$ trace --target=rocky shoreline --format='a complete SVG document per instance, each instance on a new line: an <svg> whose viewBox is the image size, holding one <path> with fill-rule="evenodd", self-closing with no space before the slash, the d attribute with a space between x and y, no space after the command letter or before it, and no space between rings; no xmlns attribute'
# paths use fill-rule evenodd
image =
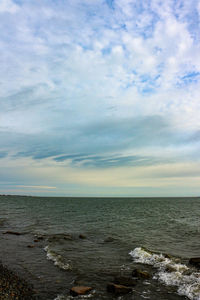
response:
<svg viewBox="0 0 200 300"><path fill-rule="evenodd" d="M0 264L0 300L38 300L38 296L36 299L35 292L32 286L28 284L25 280L20 277L1 263Z"/></svg>
<svg viewBox="0 0 200 300"><path fill-rule="evenodd" d="M182 267L182 276L188 276L187 279L193 278L192 272L199 269L200 261L199 257L192 258L186 262L188 266L181 264L180 259L164 254L153 252L145 248L137 248L129 254L136 259L136 263L126 270L117 270L114 272L99 272L98 281L93 280L90 274L83 274L75 272L66 266L66 261L62 262L62 257L51 249L51 245L57 244L62 245L66 242L68 246L79 241L83 242L87 242L88 236L79 233L75 237L70 234L57 234L39 235L25 234L21 232L9 230L3 230L1 246L4 250L1 257L5 259L12 256L11 265L9 260L0 263L0 300L36 300L59 299L73 299L73 297L92 294L92 298L95 295L103 299L114 299L119 296L122 296L124 300L133 297L137 300L141 298L140 295L147 292L146 286L149 286L150 299L155 299L155 295L161 295L162 299L174 300L175 299L185 299L186 293L181 295L177 295L177 289L172 283L172 287L169 291L167 287L163 286L160 292L160 282L153 280L156 273L158 278L158 265L162 264L162 269L168 277L174 276L178 268ZM104 243L112 243L112 238L104 240ZM35 269L29 268L35 263ZM150 259L149 263L145 264L145 260ZM3 247L3 240L6 244ZM21 248L21 252L16 250ZM15 271L11 271L13 266ZM46 270L48 270L48 277L47 275ZM78 246L74 250L79 249Z"/></svg>

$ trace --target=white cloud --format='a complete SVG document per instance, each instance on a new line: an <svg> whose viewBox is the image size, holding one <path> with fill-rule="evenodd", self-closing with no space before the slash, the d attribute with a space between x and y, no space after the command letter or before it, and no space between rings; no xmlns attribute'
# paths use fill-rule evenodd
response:
<svg viewBox="0 0 200 300"><path fill-rule="evenodd" d="M3 13L10 13L12 14L17 12L19 8L12 0L1 0L0 7L0 14Z"/></svg>

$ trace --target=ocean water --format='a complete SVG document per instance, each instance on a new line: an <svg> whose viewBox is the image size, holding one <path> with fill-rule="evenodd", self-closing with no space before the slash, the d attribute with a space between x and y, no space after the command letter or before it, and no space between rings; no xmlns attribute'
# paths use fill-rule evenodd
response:
<svg viewBox="0 0 200 300"><path fill-rule="evenodd" d="M188 262L190 257L200 257L200 198L60 198L5 196L0 196L0 233L1 237L0 250L0 258L4 264L9 266L34 285L39 299L53 300L72 299L73 297L69 295L69 289L75 285L90 285L93 289L89 295L79 297L75 299L119 299L123 300L130 299L152 299L165 300L185 299L200 300L200 270L194 268ZM133 293L119 296L112 295L106 291L107 284L113 281L114 277L121 275L131 277L133 268L139 268L150 273L150 279L140 280L133 288ZM6 234L8 230L21 233L20 235Z"/></svg>

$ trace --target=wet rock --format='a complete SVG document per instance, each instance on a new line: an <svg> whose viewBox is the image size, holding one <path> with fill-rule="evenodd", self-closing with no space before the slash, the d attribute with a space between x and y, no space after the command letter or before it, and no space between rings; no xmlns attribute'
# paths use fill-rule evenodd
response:
<svg viewBox="0 0 200 300"><path fill-rule="evenodd" d="M38 241L43 240L44 240L44 237L42 236L36 236L37 240L40 240Z"/></svg>
<svg viewBox="0 0 200 300"><path fill-rule="evenodd" d="M132 272L132 276L138 278L149 279L150 278L150 274L148 272L138 269L134 269Z"/></svg>
<svg viewBox="0 0 200 300"><path fill-rule="evenodd" d="M123 285L111 283L110 282L107 286L107 291L111 293L113 293L117 295L122 294L126 294L132 292L132 288L130 287L125 286Z"/></svg>
<svg viewBox="0 0 200 300"><path fill-rule="evenodd" d="M35 244L36 243L40 241L38 239L34 239Z"/></svg>
<svg viewBox="0 0 200 300"><path fill-rule="evenodd" d="M17 236L21 235L21 233L13 231L8 230L8 231L2 233L4 234L8 234L17 235Z"/></svg>
<svg viewBox="0 0 200 300"><path fill-rule="evenodd" d="M72 236L70 235L64 235L63 239L66 240L73 240Z"/></svg>
<svg viewBox="0 0 200 300"><path fill-rule="evenodd" d="M81 239L86 239L86 236L82 234L80 234L79 237Z"/></svg>
<svg viewBox="0 0 200 300"><path fill-rule="evenodd" d="M198 268L200 268L200 257L196 257L194 258L190 258L189 263L193 265Z"/></svg>
<svg viewBox="0 0 200 300"><path fill-rule="evenodd" d="M117 284L126 286L130 287L131 286L135 286L137 282L137 279L135 279L128 277L122 276L118 276L114 278L114 283Z"/></svg>
<svg viewBox="0 0 200 300"><path fill-rule="evenodd" d="M169 272L173 272L177 271L175 266L168 264L170 265L166 265L166 271Z"/></svg>
<svg viewBox="0 0 200 300"><path fill-rule="evenodd" d="M54 235L53 235L48 238L48 242L60 242L62 240L72 240L72 236L68 234L56 234Z"/></svg>
<svg viewBox="0 0 200 300"><path fill-rule="evenodd" d="M114 242L115 240L115 239L111 237L107 237L104 241L106 243Z"/></svg>
<svg viewBox="0 0 200 300"><path fill-rule="evenodd" d="M70 294L73 296L84 295L88 293L88 292L92 290L92 288L87 286L75 286L70 289Z"/></svg>
<svg viewBox="0 0 200 300"><path fill-rule="evenodd" d="M166 258L170 258L169 259L176 263L181 263L181 262L180 258L172 256L173 255L168 254L164 254L162 255Z"/></svg>
<svg viewBox="0 0 200 300"><path fill-rule="evenodd" d="M28 245L27 248L34 248L36 246L34 245Z"/></svg>

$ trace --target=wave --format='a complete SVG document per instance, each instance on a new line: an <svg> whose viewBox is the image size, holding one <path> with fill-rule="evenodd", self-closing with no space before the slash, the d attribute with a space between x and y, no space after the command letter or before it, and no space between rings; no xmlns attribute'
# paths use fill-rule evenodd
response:
<svg viewBox="0 0 200 300"><path fill-rule="evenodd" d="M53 300L70 300L74 299L74 297L70 295L65 295L67 296L61 295L57 295L57 297ZM80 295L79 294L78 299L87 299L92 298L95 294L95 290L93 290L90 294L84 295Z"/></svg>
<svg viewBox="0 0 200 300"><path fill-rule="evenodd" d="M177 291L179 295L186 296L192 300L200 300L200 273L195 271L184 264L181 263L177 258L171 257L167 255L163 255L162 253L154 253L143 248L139 247L129 253L133 258L136 263L140 263L144 264L151 265L158 269L158 272L155 274L154 279L157 279L169 286L177 286L178 290Z"/></svg>
<svg viewBox="0 0 200 300"><path fill-rule="evenodd" d="M49 246L46 246L44 249L47 254L47 259L52 261L55 263L53 264L57 266L61 269L66 270L71 270L72 268L70 264L68 263L70 262L66 262L63 257L59 254L52 250L51 250Z"/></svg>

